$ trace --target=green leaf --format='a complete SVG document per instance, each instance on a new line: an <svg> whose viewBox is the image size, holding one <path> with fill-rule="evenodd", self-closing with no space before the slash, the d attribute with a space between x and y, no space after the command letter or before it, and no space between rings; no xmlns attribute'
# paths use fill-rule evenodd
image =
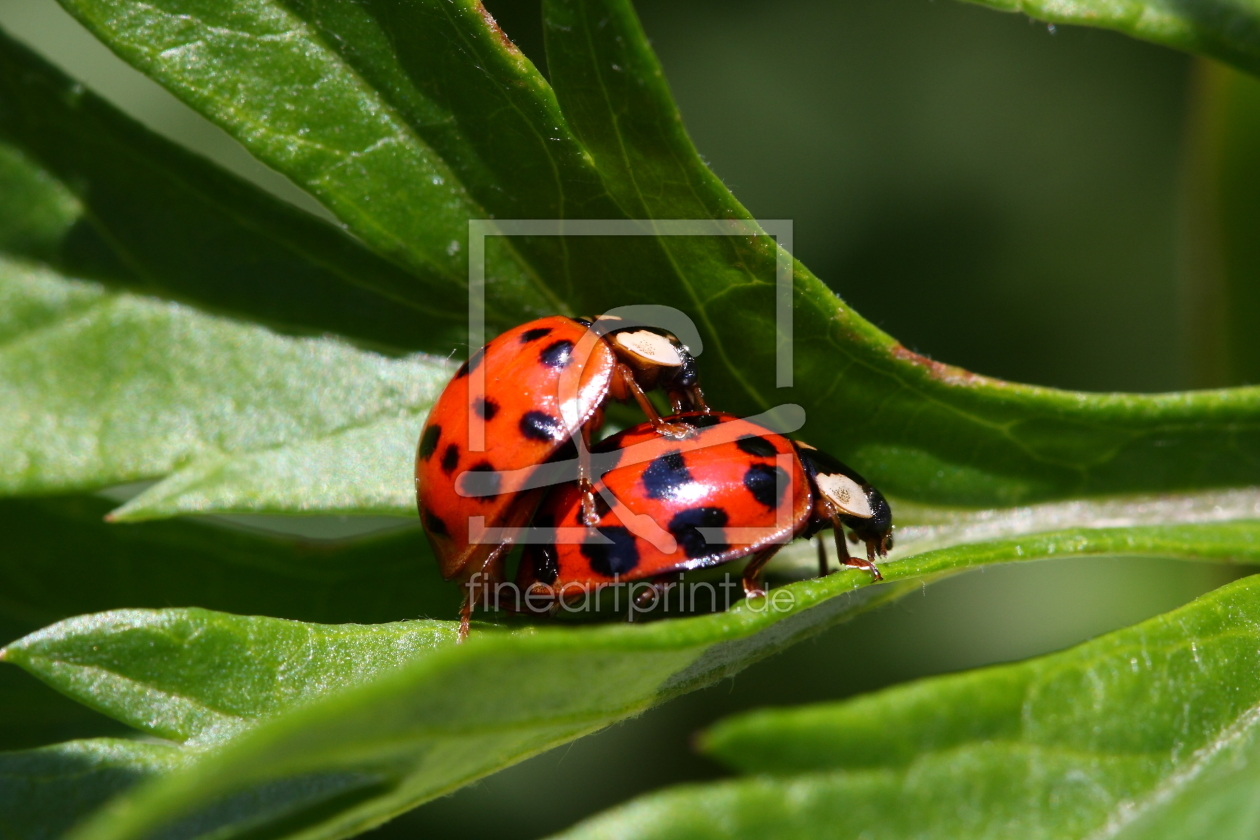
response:
<svg viewBox="0 0 1260 840"><path fill-rule="evenodd" d="M158 522L124 527L106 524L102 518L111 504L100 498L0 501L0 530L7 536L0 561L0 644L67 618L120 606L137 607L197 606L243 614L259 614L320 623L399 621L420 615L452 619L457 613L460 591L442 580L418 527L351 542L298 542L262 536L199 522ZM17 669L4 669L0 676L0 749L26 748L73 738L118 734L118 724L52 691Z"/></svg>
<svg viewBox="0 0 1260 840"><path fill-rule="evenodd" d="M634 714L667 697L711 681L844 615L847 599L833 599L802 622L791 622L754 638L753 628L776 624L739 609L721 621L659 623L642 628L603 627L578 633L491 634L452 651L436 653L338 695L329 695L262 724L224 746L196 767L141 791L133 804L110 809L91 835L133 837L161 824L171 826L196 819L204 803L235 795L243 804L234 819L245 820L245 807L285 810L288 796L245 795L245 791L273 787L288 779L313 775L381 778L378 795L324 815L320 824L302 826L314 836L345 836L511 763ZM37 673L63 690L77 684L105 695L151 699L135 704L135 721L180 719L181 706L141 683L126 690L90 666L106 660L110 671L120 668L128 646L134 673L146 669L177 680L189 672L223 677L214 694L233 698L233 672L221 663L243 658L205 660L192 645L163 644L160 660L147 653L148 645L115 645L116 634L142 613L93 616L101 634L88 625L49 627L44 657L51 664L65 646L91 656L83 677L52 665ZM282 656L254 656L259 665L242 682L271 687L290 663ZM367 647L374 629L387 652L399 644L393 636L415 625L340 628ZM233 628L263 620L197 612L205 624ZM36 637L11 645L4 659L32 668L24 651ZM309 661L333 672L345 667L342 663L316 657ZM185 689L201 697L201 686L189 678ZM81 627L83 635L71 642L58 639ZM165 612L143 614L143 619L166 621ZM197 640L201 634L191 628L179 638ZM263 675L262 665L272 665L276 677ZM319 630L299 625L308 634Z"/></svg>
<svg viewBox="0 0 1260 840"><path fill-rule="evenodd" d="M468 218L556 217L748 219L748 214L704 166L687 139L654 58L628 3L621 0L557 0L546 4L548 55L560 110L537 72L488 24L472 1L324 5L243 0L229 4L182 0L151 4L65 0L65 5L123 56L233 133L255 154L319 196L365 242L412 267L446 264L449 284L463 284L463 262L445 254L450 242L463 243ZM1260 389L1163 395L1085 395L995 381L915 355L860 318L800 265L794 266L794 388L776 390L774 247L765 237L565 237L560 243L511 238L511 271L491 260L487 311L519 319L543 308L588 312L631 302L682 307L696 320L709 350L701 362L714 404L745 414L788 401L803 405L813 419L803 433L895 495L943 504L1002 505L1076 496L1246 485L1260 470ZM610 200L595 188L592 164ZM316 78L323 96L305 95ZM430 47L460 43L460 51Z"/></svg>
<svg viewBox="0 0 1260 840"><path fill-rule="evenodd" d="M223 742L260 720L392 670L456 640L453 622L415 621L373 625L319 625L262 617L242 617L192 608L159 610L125 610L73 618L29 635L3 649L0 658L18 665L76 699L149 734L199 747Z"/></svg>
<svg viewBox="0 0 1260 840"><path fill-rule="evenodd" d="M1115 30L1137 38L1181 50L1219 59L1253 73L1260 72L1260 7L1250 0L1124 0L984 0L966 0L1003 11L1023 13L1033 18L1053 23L1074 24Z"/></svg>
<svg viewBox="0 0 1260 840"><path fill-rule="evenodd" d="M413 468L414 442L426 411L452 372L450 364L424 355L394 361L327 339L294 339L202 314L183 307L66 280L41 268L0 260L0 397L0 494L42 494L88 489L174 474L171 485L159 484L127 505L117 518L139 519L195 510L383 512L410 516L414 508Z"/></svg>
<svg viewBox="0 0 1260 840"><path fill-rule="evenodd" d="M847 572L788 585L792 606L779 612L760 602L739 602L725 613L635 625L535 629L515 633L477 632L467 645L402 661L397 650L430 649L436 631L431 624L409 622L375 627L312 626L199 611L122 611L63 622L11 645L4 658L29 669L51 685L131 723L168 736L210 739L251 727L188 772L154 784L113 806L84 838L136 837L189 820L208 802L234 794L258 807L285 810L293 803L243 793L306 775L372 778L381 788L301 824L314 837L343 837L495 770L723 677L877 603L920 588L919 577L952 573L978 564L1076 554L1124 554L1260 562L1260 519L1218 521L1257 505L1253 494L1168 502L1172 508L1152 509L1150 499L1107 509L1112 516L1153 519L1171 524L1093 529L1073 528L971 545L949 544L995 527L995 516L981 517L947 535L940 525L907 529L911 556L884 565L888 585L870 588L865 573ZM294 657L301 640L331 636L362 658ZM304 670L305 686L338 685L346 690L316 698L288 680L295 663ZM367 658L396 669L369 679L347 675ZM1007 534L1038 520L1036 512L1007 513ZM1100 507L1075 514L1098 519ZM915 540L931 549L914 555ZM513 687L506 703L501 687ZM226 662L248 663L227 670Z"/></svg>
<svg viewBox="0 0 1260 840"><path fill-rule="evenodd" d="M0 252L46 258L55 253L58 244L80 217L81 208L75 198L58 181L36 166L15 148L0 143L0 196L5 197L0 209Z"/></svg>
<svg viewBox="0 0 1260 840"><path fill-rule="evenodd" d="M169 0L159 3L66 0L63 6L121 56L240 140L255 156L313 194L371 248L418 274L417 298L455 316L467 313L467 220L493 216L471 188L489 179L464 176L513 167L531 168L529 158L486 162L455 108L488 118L524 119L527 136L503 132L495 142L547 148L552 134L536 122L537 73L486 24L475 2L430 5L423 10L385 8L417 34L392 29L371 4L280 3L275 0ZM497 290L491 314L542 313L564 308L548 284L508 246L487 250L487 275ZM394 38L440 38L464 45L461 51L425 49L414 54L426 75L423 85L410 77L395 53ZM493 99L477 94L478 76L487 72ZM431 89L435 78L456 87L450 98ZM495 178L489 188L528 201L529 193L507 192ZM439 75L453 56L457 58L458 76ZM550 167L528 177L557 179Z"/></svg>
<svg viewBox="0 0 1260 840"><path fill-rule="evenodd" d="M73 742L21 752L0 753L0 829L6 837L21 837L30 840L50 840L63 836L85 813L89 813L114 796L140 782L174 772L186 762L185 750L173 746L116 739L99 739Z"/></svg>
<svg viewBox="0 0 1260 840"><path fill-rule="evenodd" d="M776 331L767 313L774 310L773 252L764 239L681 237L666 244L682 277L677 288L642 287L656 301L682 302L702 326L708 351L701 361L707 388L720 395L722 407L744 413L791 400L805 406L811 420L802 432L813 443L838 455L893 495L945 504L1003 505L1058 497L1250 484L1260 464L1260 392L1254 389L1151 396L1082 394L1012 384L980 376L915 355L859 317L798 263L794 270L794 388L774 391ZM545 7L549 66L561 106L628 214L659 218L750 218L748 214L705 167L684 132L657 63L627 0L547 0Z"/></svg>
<svg viewBox="0 0 1260 840"><path fill-rule="evenodd" d="M1260 723L1260 578L1253 576L1206 595L1184 608L1060 653L1022 663L921 681L842 703L749 713L718 724L703 737L702 749L743 772L763 774L749 779L678 788L646 797L567 831L562 837L695 838L858 836L889 838L1055 838L1254 837L1260 821L1257 797Z"/></svg>
<svg viewBox="0 0 1260 840"><path fill-rule="evenodd" d="M0 752L36 748L55 743L83 738L126 736L132 733L126 726L82 705L71 698L61 695L29 674L16 669L0 669L0 707L5 710L4 719L0 721Z"/></svg>
<svg viewBox="0 0 1260 840"><path fill-rule="evenodd" d="M7 536L0 562L0 642L8 641L62 620L123 605L133 607L195 606L244 614L257 614L317 623L374 623L400 620L422 615L452 619L456 615L460 591L442 581L420 529L412 528L350 541L297 541L261 535L194 520L111 526L102 519L112 505L102 498L73 498L0 501L0 530Z"/></svg>
<svg viewBox="0 0 1260 840"><path fill-rule="evenodd" d="M68 273L196 303L307 332L333 331L368 342L407 348L448 348L467 319L463 309L436 311L417 278L374 254L337 229L275 199L146 130L0 32L0 137L14 145L0 148L0 251L53 262Z"/></svg>

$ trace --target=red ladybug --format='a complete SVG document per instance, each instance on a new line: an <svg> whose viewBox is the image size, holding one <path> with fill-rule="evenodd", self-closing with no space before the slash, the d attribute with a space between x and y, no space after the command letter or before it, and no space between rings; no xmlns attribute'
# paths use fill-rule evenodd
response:
<svg viewBox="0 0 1260 840"><path fill-rule="evenodd" d="M851 469L808 445L793 442L750 421L716 412L685 414L669 419L697 426L698 434L686 440L672 440L655 434L648 423L631 428L600 443L593 458L601 477L596 484L599 521L595 529L582 525L580 492L572 481L552 489L534 516L535 535L541 531L545 541L527 544L516 580L519 591L568 598L617 582L661 579L683 570L710 566L753 555L742 576L747 596L761 595L760 570L784 544L832 526L841 561L883 579L874 561L892 546L892 515L881 493ZM851 558L843 542L842 524L866 544L866 558ZM825 554L820 546L820 574L827 574ZM528 605L546 604L545 597Z"/></svg>
<svg viewBox="0 0 1260 840"><path fill-rule="evenodd" d="M501 578L501 561L512 540L477 541L476 528L515 528L527 522L543 490L521 488L532 469L576 450L571 438L580 434L585 443L602 423L605 403L610 399L637 401L651 421L647 427L677 437L691 432L689 427L663 422L643 392L658 387L666 392L675 411L705 408L692 355L672 334L641 327L617 328L612 320L600 320L594 329L590 320L553 316L532 321L505 332L476 352L460 367L431 410L419 439L415 473L418 512L445 578L467 580L479 571L485 584ZM473 597L469 592L462 611L461 639L466 633ZM585 471L579 473L579 485L586 489L588 511L593 507Z"/></svg>

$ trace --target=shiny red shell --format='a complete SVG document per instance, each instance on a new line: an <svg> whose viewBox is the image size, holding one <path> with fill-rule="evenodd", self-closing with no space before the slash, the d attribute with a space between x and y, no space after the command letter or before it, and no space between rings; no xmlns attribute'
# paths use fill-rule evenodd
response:
<svg viewBox="0 0 1260 840"><path fill-rule="evenodd" d="M524 524L532 512L540 492L519 489L531 471L555 456L606 401L616 363L612 349L580 321L553 315L518 326L492 340L461 367L432 408L421 435L417 452L415 476L419 514L445 578L466 577L480 570L493 550L505 543L477 533L478 528L511 528ZM486 477L476 473L502 473Z"/></svg>
<svg viewBox="0 0 1260 840"><path fill-rule="evenodd" d="M611 437L595 446L594 471L608 470L596 481L598 525L594 531L581 525L582 493L575 482L551 488L533 519L533 539L525 546L516 582L522 593L538 582L563 598L619 581L632 581L727 562L791 540L808 525L814 501L809 482L791 441L755 423L726 413L687 413L669 419L698 427L698 434L684 441L663 437L646 422Z"/></svg>

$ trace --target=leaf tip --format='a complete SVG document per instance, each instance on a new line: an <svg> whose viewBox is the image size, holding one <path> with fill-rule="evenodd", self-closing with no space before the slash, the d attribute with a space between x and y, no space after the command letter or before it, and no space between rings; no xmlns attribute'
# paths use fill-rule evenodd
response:
<svg viewBox="0 0 1260 840"><path fill-rule="evenodd" d="M141 514L137 515L136 506L129 502L108 512L102 519L107 523L112 524L129 523L139 521L145 517Z"/></svg>

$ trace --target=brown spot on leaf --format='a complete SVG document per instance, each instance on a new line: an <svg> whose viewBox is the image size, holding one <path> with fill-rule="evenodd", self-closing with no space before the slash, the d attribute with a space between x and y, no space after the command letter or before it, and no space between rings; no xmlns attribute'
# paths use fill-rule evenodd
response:
<svg viewBox="0 0 1260 840"><path fill-rule="evenodd" d="M477 1L477 10L480 15L487 26L499 39L501 43L506 49L515 54L520 54L520 51L498 24L494 18L479 0Z"/></svg>
<svg viewBox="0 0 1260 840"><path fill-rule="evenodd" d="M912 351L899 344L895 344L891 349L891 355L899 359L924 368L931 377L946 384L958 386L1003 385L1007 383L989 377L974 373L963 368L935 361Z"/></svg>

